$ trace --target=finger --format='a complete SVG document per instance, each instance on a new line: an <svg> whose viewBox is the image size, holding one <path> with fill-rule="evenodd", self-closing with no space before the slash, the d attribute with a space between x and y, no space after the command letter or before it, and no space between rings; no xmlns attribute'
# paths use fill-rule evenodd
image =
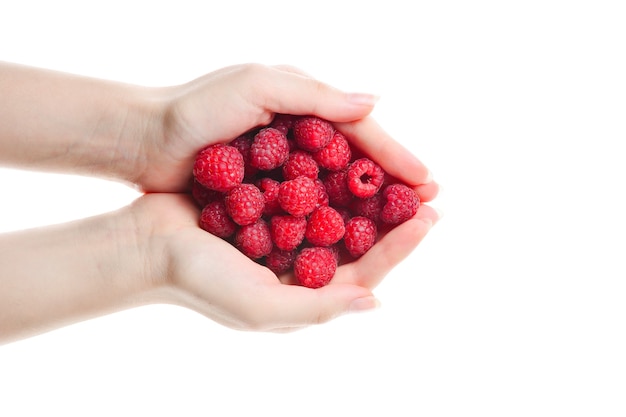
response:
<svg viewBox="0 0 626 417"><path fill-rule="evenodd" d="M340 130L345 133L348 131L352 131L351 141L357 145L360 149L370 155L380 155L381 150L389 153L390 158L381 158L382 160L397 161L397 157L405 157L411 165L405 166L401 164L395 164L393 168L387 167L387 172L399 172L404 174L409 171L407 174L413 176L413 181L409 181L407 177L405 181L415 186L422 201L430 201L435 198L438 192L438 185L432 180L432 175L428 169L405 148L398 143L382 130L382 129L373 119L369 118L344 125L340 125ZM298 68L287 65L279 65L274 68L290 73L305 77L315 82L312 76ZM399 165L404 169L398 170L394 169Z"/></svg>
<svg viewBox="0 0 626 417"><path fill-rule="evenodd" d="M366 116L371 112L378 98L374 95L363 93L350 93L342 91L307 75L291 67L281 67L279 68L268 68L269 72L265 73L266 81L257 83L253 100L262 108L270 112L299 115L315 115L333 122L344 122L357 120Z"/></svg>
<svg viewBox="0 0 626 417"><path fill-rule="evenodd" d="M315 78L309 73L308 73L301 69L290 65L280 64L282 65L275 65L274 68L283 71L296 74L307 77L308 78Z"/></svg>
<svg viewBox="0 0 626 417"><path fill-rule="evenodd" d="M424 184L414 185L411 187L417 194L419 196L420 202L428 202L433 200L439 194L440 190L440 185L432 179L431 181ZM391 175L387 175L384 183L391 184L397 182L402 182L398 178Z"/></svg>
<svg viewBox="0 0 626 417"><path fill-rule="evenodd" d="M344 314L375 309L379 303L367 288L349 284L331 285L316 289L293 285L276 284L264 287L256 292L251 310L255 311L255 317L252 326L259 330L281 330L289 331L300 328L327 322Z"/></svg>
<svg viewBox="0 0 626 417"><path fill-rule="evenodd" d="M427 202L431 201L439 194L440 188L439 184L432 180L431 182L424 184L419 185L414 188L419 197L421 202Z"/></svg>
<svg viewBox="0 0 626 417"><path fill-rule="evenodd" d="M386 172L410 185L415 186L432 182L432 176L428 168L407 149L385 132L372 117L367 117L357 121L345 123L336 123L336 127L360 150L380 164Z"/></svg>
<svg viewBox="0 0 626 417"><path fill-rule="evenodd" d="M333 280L337 282L361 285L368 288L375 288L389 272L402 261L416 248L439 218L437 211L427 205L422 205L414 217L392 229L379 240L372 248L356 261L344 265L339 268Z"/></svg>

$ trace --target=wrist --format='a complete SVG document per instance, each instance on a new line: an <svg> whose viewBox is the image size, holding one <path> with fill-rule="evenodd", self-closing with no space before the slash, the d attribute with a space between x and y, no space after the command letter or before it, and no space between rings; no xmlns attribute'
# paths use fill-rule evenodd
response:
<svg viewBox="0 0 626 417"><path fill-rule="evenodd" d="M4 99L0 106L0 125L4 127L0 133L0 163L11 166L105 177L132 181L141 166L146 138L152 136L158 123L157 89L153 89L36 68L0 63L0 90Z"/></svg>
<svg viewBox="0 0 626 417"><path fill-rule="evenodd" d="M107 109L103 112L106 118L108 114L110 130L102 133L102 137L92 137L87 151L92 153L94 174L122 181L141 187L145 176L149 169L155 149L158 153L158 144L163 135L162 99L158 89L127 85L123 85L117 92L113 92L106 105Z"/></svg>
<svg viewBox="0 0 626 417"><path fill-rule="evenodd" d="M103 219L108 223L98 226L99 231L105 230L111 245L108 249L101 252L101 261L104 266L101 270L103 274L111 276L121 283L127 285L142 297L165 284L163 271L167 269L165 253L167 253L166 242L159 230L158 221L151 209L144 201L147 195L139 198L129 205L110 215L112 217Z"/></svg>
<svg viewBox="0 0 626 417"><path fill-rule="evenodd" d="M137 224L131 208L125 208L115 212L67 223L0 235L0 335L0 343L50 330L64 325L155 301L152 295L158 284L154 281L146 241L143 234L137 232Z"/></svg>

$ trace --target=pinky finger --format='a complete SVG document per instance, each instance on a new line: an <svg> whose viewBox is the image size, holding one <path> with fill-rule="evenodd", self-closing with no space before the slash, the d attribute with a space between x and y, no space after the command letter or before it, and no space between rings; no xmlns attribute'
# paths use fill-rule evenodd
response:
<svg viewBox="0 0 626 417"><path fill-rule="evenodd" d="M408 256L416 248L439 218L437 211L430 206L422 205L415 217L393 228L378 241L370 250L357 260L340 267L334 281L355 284L371 289L377 286L389 272Z"/></svg>

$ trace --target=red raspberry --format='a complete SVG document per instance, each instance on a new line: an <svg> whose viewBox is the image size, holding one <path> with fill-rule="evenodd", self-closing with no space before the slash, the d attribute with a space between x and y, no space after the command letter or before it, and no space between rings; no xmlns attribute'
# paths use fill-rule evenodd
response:
<svg viewBox="0 0 626 417"><path fill-rule="evenodd" d="M352 214L350 210L348 208L344 207L335 207L335 208L340 215L341 215L344 222L344 224L346 224L352 216Z"/></svg>
<svg viewBox="0 0 626 417"><path fill-rule="evenodd" d="M312 179L317 179L319 172L319 168L318 164L310 153L302 150L295 150L289 154L288 158L282 166L282 171L284 179L287 180L295 179L299 176L305 176Z"/></svg>
<svg viewBox="0 0 626 417"><path fill-rule="evenodd" d="M323 168L333 171L341 170L347 167L352 155L350 146L347 140L343 134L337 131L336 130L330 142L324 147L316 152L312 155L315 161Z"/></svg>
<svg viewBox="0 0 626 417"><path fill-rule="evenodd" d="M223 198L223 194L217 191L208 189L204 186L198 182L198 180L194 178L192 183L191 194L194 200L200 208L204 207L209 203Z"/></svg>
<svg viewBox="0 0 626 417"><path fill-rule="evenodd" d="M347 181L347 171L343 171L329 172L323 180L323 181L329 200L330 205L340 207L347 207L353 199L353 195L348 188Z"/></svg>
<svg viewBox="0 0 626 417"><path fill-rule="evenodd" d="M361 216L357 216L350 219L347 223L345 228L344 241L345 247L352 257L359 257L365 253L374 245L377 234L377 228L375 223L369 218Z"/></svg>
<svg viewBox="0 0 626 417"><path fill-rule="evenodd" d="M275 246L281 250L290 251L296 249L302 242L304 238L307 225L307 220L303 217L296 217L289 215L280 215L274 216L270 219L270 229L272 240Z"/></svg>
<svg viewBox="0 0 626 417"><path fill-rule="evenodd" d="M242 183L244 176L244 162L243 157L239 151L234 147L222 144L211 145L199 152L195 160L193 170L193 175L201 184L210 189L222 192L225 192Z"/></svg>
<svg viewBox="0 0 626 417"><path fill-rule="evenodd" d="M262 178L257 180L255 184L261 191L263 193L264 201L264 209L263 214L267 216L271 216L282 213L283 211L278 202L278 192L280 184L278 181L270 178Z"/></svg>
<svg viewBox="0 0 626 417"><path fill-rule="evenodd" d="M294 250L290 251L284 251L277 248L273 248L269 255L266 258L265 263L268 268L277 275L280 275L288 271L292 268L297 253L298 252Z"/></svg>
<svg viewBox="0 0 626 417"><path fill-rule="evenodd" d="M317 202L316 207L324 206L328 206L329 204L329 197L323 182L318 178L316 179L315 180L315 184L317 188L318 192L318 198Z"/></svg>
<svg viewBox="0 0 626 417"><path fill-rule="evenodd" d="M344 220L339 212L333 208L328 206L322 206L313 211L306 225L306 231L305 236L308 241L315 246L330 246L337 242L343 237L345 230Z"/></svg>
<svg viewBox="0 0 626 417"><path fill-rule="evenodd" d="M328 144L333 136L334 128L330 122L314 116L306 116L299 118L294 122L293 129L294 138L298 147L307 151L312 152L319 150Z"/></svg>
<svg viewBox="0 0 626 417"><path fill-rule="evenodd" d="M204 230L216 236L223 238L227 238L233 234L236 230L237 226L229 216L223 201L219 200L208 203L202 210L200 218L200 227Z"/></svg>
<svg viewBox="0 0 626 417"><path fill-rule="evenodd" d="M393 226L414 216L420 205L419 197L410 187L401 183L389 184L391 180L382 168L357 149L352 149L346 137L334 129L331 123L318 117L277 114L270 124L244 133L227 144L212 145L199 152L194 163L191 194L202 210L199 221L201 228L232 243L247 256L266 266L277 275L293 270L297 283L314 289L329 283L341 262L350 262L366 253L375 243L379 228Z"/></svg>
<svg viewBox="0 0 626 417"><path fill-rule="evenodd" d="M326 247L310 247L302 250L297 256L294 262L294 273L297 280L301 285L311 288L318 288L327 285L335 274L337 267L337 260L332 250Z"/></svg>
<svg viewBox="0 0 626 417"><path fill-rule="evenodd" d="M316 207L318 199L318 189L313 180L307 177L302 176L295 179L282 182L279 187L278 200L281 208L293 216L300 217L310 214Z"/></svg>
<svg viewBox="0 0 626 417"><path fill-rule="evenodd" d="M264 197L260 190L252 184L247 183L243 183L227 193L224 200L227 212L236 223L242 226L256 222L262 215L264 208Z"/></svg>
<svg viewBox="0 0 626 417"><path fill-rule="evenodd" d="M271 170L280 166L285 162L289 154L289 146L285 134L278 130L273 128L263 128L255 136L250 149L250 163L252 166L262 170Z"/></svg>
<svg viewBox="0 0 626 417"><path fill-rule="evenodd" d="M271 239L269 227L263 219L259 219L257 222L241 227L235 234L235 244L240 251L250 258L254 259L258 259L268 255L271 251L273 247Z"/></svg>
<svg viewBox="0 0 626 417"><path fill-rule="evenodd" d="M381 214L381 219L384 223L391 224L399 224L409 219L415 215L420 205L420 201L418 196L414 190L403 184L396 183L388 186L383 190L384 205Z"/></svg>
<svg viewBox="0 0 626 417"><path fill-rule="evenodd" d="M230 141L228 145L236 148L242 155L244 159L244 163L247 164L249 163L249 154L250 150L253 140L253 135L250 133L245 133Z"/></svg>
<svg viewBox="0 0 626 417"><path fill-rule="evenodd" d="M289 137L289 134L293 126L295 120L297 116L285 114L275 114L274 118L269 126L278 130L285 134L285 136Z"/></svg>
<svg viewBox="0 0 626 417"><path fill-rule="evenodd" d="M328 249L330 249L337 263L338 266L342 256L341 251L342 248L339 247L339 245L333 245L328 247Z"/></svg>
<svg viewBox="0 0 626 417"><path fill-rule="evenodd" d="M242 155L244 160L244 178L251 178L258 172L258 168L254 167L250 164L250 151L254 137L252 133L248 132L238 137L229 143L230 146L237 148Z"/></svg>
<svg viewBox="0 0 626 417"><path fill-rule="evenodd" d="M351 210L354 216L363 216L369 218L375 222L379 222L382 209L384 204L382 193L378 192L374 196L367 198L363 199L357 198L352 201L351 206Z"/></svg>
<svg viewBox="0 0 626 417"><path fill-rule="evenodd" d="M360 198L365 198L370 197L377 193L382 185L384 180L384 170L378 165L368 158L360 158L353 162L348 169L347 174L347 182L349 190L356 196Z"/></svg>

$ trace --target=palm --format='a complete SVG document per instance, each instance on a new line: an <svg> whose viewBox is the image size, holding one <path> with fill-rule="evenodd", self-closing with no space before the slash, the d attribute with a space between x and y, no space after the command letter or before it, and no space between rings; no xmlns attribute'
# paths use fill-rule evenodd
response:
<svg viewBox="0 0 626 417"><path fill-rule="evenodd" d="M249 259L229 243L198 228L199 211L188 196L177 194L150 194L143 197L140 203L153 219L153 234L165 239L167 281L171 286L174 297L171 301L191 308L221 323L234 328L275 329L288 329L329 320L341 312L332 307L336 304L345 310L345 304L354 299L371 295L371 291L393 267L411 252L429 229L423 219L433 219L435 215L429 207L423 206L419 216L396 228L386 235L366 254L357 261L339 267L335 276L328 286L315 290L294 285L291 273L278 277L265 267ZM156 256L164 257L160 251Z"/></svg>

